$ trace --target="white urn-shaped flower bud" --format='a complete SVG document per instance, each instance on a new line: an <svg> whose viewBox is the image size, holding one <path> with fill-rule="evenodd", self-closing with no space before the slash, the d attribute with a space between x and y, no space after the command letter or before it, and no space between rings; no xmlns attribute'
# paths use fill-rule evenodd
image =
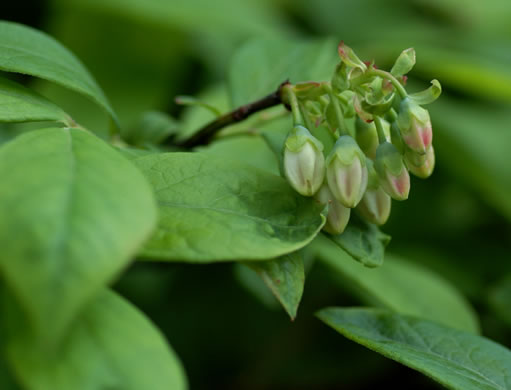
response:
<svg viewBox="0 0 511 390"><path fill-rule="evenodd" d="M344 206L334 197L327 184L325 182L316 195L316 199L321 203L328 206L328 211L327 220L323 228L327 232L334 235L341 234L345 229L349 221L351 209Z"/></svg>
<svg viewBox="0 0 511 390"><path fill-rule="evenodd" d="M356 142L352 137L346 135L339 138L333 148L326 161L326 172L328 185L334 197L346 207L353 208L359 203L366 189L367 185L368 175L366 165L366 157Z"/></svg>
<svg viewBox="0 0 511 390"><path fill-rule="evenodd" d="M310 132L303 126L298 125L293 128L285 142L284 155L284 159L283 163L285 176L292 187L300 194L306 196L312 196L318 191L324 179L325 171L325 161L322 150L323 146L319 140L312 136Z"/></svg>
<svg viewBox="0 0 511 390"><path fill-rule="evenodd" d="M398 151L395 146L388 142L385 142L379 145L376 155L375 166L376 171L378 174L382 188L395 200L405 200L408 198L410 187L410 179L408 171L404 163L401 155Z"/></svg>

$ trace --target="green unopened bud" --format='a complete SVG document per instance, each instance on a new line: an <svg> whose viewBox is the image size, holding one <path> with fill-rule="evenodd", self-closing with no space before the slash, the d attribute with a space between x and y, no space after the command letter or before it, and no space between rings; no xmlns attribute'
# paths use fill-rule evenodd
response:
<svg viewBox="0 0 511 390"><path fill-rule="evenodd" d="M391 141L391 142L401 154L404 154L407 148L402 138L401 133L398 126L396 121L393 121L390 127Z"/></svg>
<svg viewBox="0 0 511 390"><path fill-rule="evenodd" d="M322 152L323 146L320 141L313 137L309 131L303 126L298 125L293 128L285 142L284 157L284 169L285 175L292 187L300 194L306 196L311 196L315 194L323 182L325 173L325 160Z"/></svg>
<svg viewBox="0 0 511 390"><path fill-rule="evenodd" d="M435 155L434 150L432 145L427 150L422 163L416 164L415 163L417 160L416 156L413 156L413 151L412 153L408 152L405 153L405 161L408 168L411 173L420 178L424 179L430 177L434 169L435 163Z"/></svg>
<svg viewBox="0 0 511 390"><path fill-rule="evenodd" d="M410 180L409 175L404 163L401 155L394 145L388 142L383 142L378 148L376 153L375 168L378 174L382 188L394 199L399 200L404 200L408 198L410 187Z"/></svg>
<svg viewBox="0 0 511 390"><path fill-rule="evenodd" d="M365 155L371 159L374 159L376 155L376 151L379 145L378 135L374 121L369 123L357 117L355 121L356 136L356 140L361 149L365 154ZM387 121L383 120L381 122L386 140L389 141L391 140L391 129L390 125Z"/></svg>
<svg viewBox="0 0 511 390"><path fill-rule="evenodd" d="M425 154L427 149L431 146L432 140L432 127L429 112L409 98L404 98L400 105L397 122L404 142L410 149L419 154Z"/></svg>
<svg viewBox="0 0 511 390"><path fill-rule="evenodd" d="M373 159L375 158L376 150L379 144L377 132L374 122L368 123L357 117L355 121L356 136L356 140L358 144L361 149L369 158Z"/></svg>
<svg viewBox="0 0 511 390"><path fill-rule="evenodd" d="M361 201L358 205L356 209L363 218L369 222L378 225L382 225L386 223L389 217L391 209L391 197L385 192L381 186L379 186L375 189L367 189Z"/></svg>
<svg viewBox="0 0 511 390"><path fill-rule="evenodd" d="M342 136L337 141L327 159L327 179L328 185L335 198L339 201L346 207L353 208L359 203L367 187L368 175L366 165L366 159L364 154L354 139L349 136Z"/></svg>
<svg viewBox="0 0 511 390"><path fill-rule="evenodd" d="M327 232L334 235L341 234L345 229L349 221L351 209L344 206L334 197L327 184L325 182L316 195L316 199L323 204L329 206L328 211L327 220L323 228Z"/></svg>

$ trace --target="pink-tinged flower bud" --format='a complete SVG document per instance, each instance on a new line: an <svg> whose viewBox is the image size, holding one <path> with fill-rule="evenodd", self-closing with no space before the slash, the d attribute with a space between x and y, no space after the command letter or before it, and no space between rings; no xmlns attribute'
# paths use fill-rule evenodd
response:
<svg viewBox="0 0 511 390"><path fill-rule="evenodd" d="M328 185L334 197L346 207L353 208L359 203L367 187L368 174L366 166L366 157L354 139L349 136L341 136L337 141L329 155L326 162L326 172Z"/></svg>
<svg viewBox="0 0 511 390"><path fill-rule="evenodd" d="M381 186L393 199L400 200L407 200L410 188L410 180L409 175L404 163L401 155L398 151L395 146L388 142L384 142L379 146L376 154L375 167L379 177Z"/></svg>
<svg viewBox="0 0 511 390"><path fill-rule="evenodd" d="M377 225L381 225L385 224L389 217L391 209L391 198L381 187L379 178L372 161L368 159L367 162L367 167L369 176L367 189L362 199L356 208L359 215L369 222Z"/></svg>
<svg viewBox="0 0 511 390"><path fill-rule="evenodd" d="M427 149L431 146L433 134L432 133L432 127L429 112L409 98L405 98L401 103L397 121L404 143L413 151L420 154L425 154Z"/></svg>
<svg viewBox="0 0 511 390"><path fill-rule="evenodd" d="M435 163L435 155L433 146L429 146L431 147L427 149L425 157L422 162L422 164L414 164L417 160L416 156L413 155L413 152L409 151L405 152L405 159L406 165L411 173L420 178L424 179L430 177L434 169Z"/></svg>
<svg viewBox="0 0 511 390"><path fill-rule="evenodd" d="M345 229L349 221L351 209L344 206L334 197L326 183L324 183L316 195L316 199L321 203L329 206L328 211L327 220L323 228L327 232L334 235L341 234Z"/></svg>
<svg viewBox="0 0 511 390"><path fill-rule="evenodd" d="M313 196L319 189L324 180L325 172L325 160L322 152L323 146L320 141L313 137L309 131L303 126L298 125L293 128L285 142L284 157L283 163L285 176L292 187L300 194L306 196Z"/></svg>
<svg viewBox="0 0 511 390"><path fill-rule="evenodd" d="M367 189L361 201L356 208L357 212L366 220L371 223L378 225L382 225L386 223L390 215L391 207L391 197L385 192L381 186L378 186L377 189Z"/></svg>

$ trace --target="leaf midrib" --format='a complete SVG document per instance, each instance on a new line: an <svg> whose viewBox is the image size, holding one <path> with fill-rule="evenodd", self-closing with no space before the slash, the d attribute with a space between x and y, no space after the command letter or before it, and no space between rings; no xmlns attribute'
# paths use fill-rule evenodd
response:
<svg viewBox="0 0 511 390"><path fill-rule="evenodd" d="M54 243L49 258L54 260L52 261L54 268L52 278L59 274L58 270L62 268L64 264L60 261L62 258L62 254L67 250L66 246L69 230L71 224L73 205L73 199L76 192L76 178L77 166L73 143L73 139L70 129L63 129L62 131L65 135L68 142L68 147L67 151L69 155L68 164L69 172L69 185L65 185L67 194L62 204L63 205L61 215L62 216L60 225L56 232Z"/></svg>

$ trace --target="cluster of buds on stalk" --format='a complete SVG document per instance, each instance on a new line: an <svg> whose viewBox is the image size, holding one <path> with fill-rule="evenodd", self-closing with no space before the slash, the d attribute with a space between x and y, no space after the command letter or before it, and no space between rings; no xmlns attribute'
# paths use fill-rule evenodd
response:
<svg viewBox="0 0 511 390"><path fill-rule="evenodd" d="M294 125L285 142L283 154L283 171L290 185L303 196L314 196L318 202L328 206L328 214L324 230L331 234L341 234L348 224L352 210L368 222L382 226L389 218L392 199L400 201L407 199L410 191L410 173L420 178L428 178L433 172L435 161L432 127L429 113L423 106L436 100L442 91L438 80L433 80L431 87L419 93L409 94L405 89L407 74L415 65L415 51L411 49L404 50L397 59L390 72L378 69L373 63L362 62L350 48L341 42L338 48L340 61L331 80L326 82L306 82L293 85L289 84L282 89L283 99L292 110ZM321 143L319 133L328 135L331 142Z"/></svg>

